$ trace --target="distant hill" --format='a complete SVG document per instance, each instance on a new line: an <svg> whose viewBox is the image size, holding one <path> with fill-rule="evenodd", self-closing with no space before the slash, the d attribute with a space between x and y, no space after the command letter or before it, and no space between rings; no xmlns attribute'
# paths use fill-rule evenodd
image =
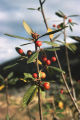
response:
<svg viewBox="0 0 80 120"><path fill-rule="evenodd" d="M10 69L4 71L3 68L8 65L13 64L17 63L15 62L20 58L17 58L15 59L5 63L0 66L0 74L3 74L1 75L6 76L9 72L13 71L16 77L17 75L18 77L22 76L24 72L29 72L33 73L35 71L34 67L35 69L34 65L35 67L34 63L28 64L26 64L26 60L20 61L19 60L19 64ZM77 49L75 53L73 53L69 50L68 49L69 52L70 64L73 78L77 80L80 79L80 44L78 43L76 43ZM57 53L59 57L59 59L63 69L64 70L67 72L67 67L65 53L65 47L63 46L61 46L60 50L57 51ZM46 52L49 59L51 56L53 56L53 52ZM58 67L57 63L58 62L54 63L55 64L53 65ZM41 54L40 55L41 57Z"/></svg>

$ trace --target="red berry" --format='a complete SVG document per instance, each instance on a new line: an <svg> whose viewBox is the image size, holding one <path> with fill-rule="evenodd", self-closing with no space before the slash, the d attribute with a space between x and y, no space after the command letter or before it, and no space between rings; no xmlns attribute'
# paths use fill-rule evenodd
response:
<svg viewBox="0 0 80 120"><path fill-rule="evenodd" d="M72 23L72 19L69 19L68 22L71 23Z"/></svg>
<svg viewBox="0 0 80 120"><path fill-rule="evenodd" d="M45 55L43 58L42 56L42 61L45 62L47 61L47 57Z"/></svg>
<svg viewBox="0 0 80 120"><path fill-rule="evenodd" d="M33 73L32 77L33 76L35 78L39 77L38 76L37 73Z"/></svg>
<svg viewBox="0 0 80 120"><path fill-rule="evenodd" d="M29 57L32 53L32 51L30 50L29 51L28 49L27 54Z"/></svg>
<svg viewBox="0 0 80 120"><path fill-rule="evenodd" d="M62 90L61 88L60 93L63 94L63 89Z"/></svg>
<svg viewBox="0 0 80 120"><path fill-rule="evenodd" d="M24 53L22 49L19 49L18 52L19 54L23 54Z"/></svg>
<svg viewBox="0 0 80 120"><path fill-rule="evenodd" d="M80 83L80 80L78 80L78 83Z"/></svg>
<svg viewBox="0 0 80 120"><path fill-rule="evenodd" d="M50 84L47 82L46 81L43 85L46 90L49 90L50 88Z"/></svg>
<svg viewBox="0 0 80 120"><path fill-rule="evenodd" d="M51 63L50 59L49 61L48 59L46 62L47 65L50 65Z"/></svg>
<svg viewBox="0 0 80 120"><path fill-rule="evenodd" d="M67 16L64 16L64 19L67 19Z"/></svg>
<svg viewBox="0 0 80 120"><path fill-rule="evenodd" d="M56 60L56 57L52 57L51 60L53 62L57 61Z"/></svg>
<svg viewBox="0 0 80 120"><path fill-rule="evenodd" d="M36 46L38 47L42 46L42 42L40 41L36 41Z"/></svg>
<svg viewBox="0 0 80 120"><path fill-rule="evenodd" d="M57 28L60 29L60 25L57 25Z"/></svg>
<svg viewBox="0 0 80 120"><path fill-rule="evenodd" d="M54 25L53 23L53 27L56 27L55 23Z"/></svg>
<svg viewBox="0 0 80 120"><path fill-rule="evenodd" d="M45 72L41 72L41 78L44 79L46 78L46 76Z"/></svg>

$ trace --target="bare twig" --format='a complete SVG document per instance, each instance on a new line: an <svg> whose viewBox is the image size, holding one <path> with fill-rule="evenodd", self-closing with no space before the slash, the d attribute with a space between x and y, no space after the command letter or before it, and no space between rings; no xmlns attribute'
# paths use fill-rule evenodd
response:
<svg viewBox="0 0 80 120"><path fill-rule="evenodd" d="M72 88L72 93L75 100L76 102L76 96L75 92L74 85L71 73L70 64L69 60L68 51L67 47L65 46L66 57L67 65L68 65L68 69L69 77ZM67 43L66 38L66 29L64 27L64 39L65 45ZM64 24L65 26L65 18L63 19L64 21L63 20Z"/></svg>
<svg viewBox="0 0 80 120"><path fill-rule="evenodd" d="M41 102L40 89L40 80L39 80L38 80L39 84L38 89L38 100L39 110L40 120L43 120L42 115L42 111ZM39 66L38 62L38 58L37 56L36 65L37 63L37 68L38 78L39 79ZM35 46L35 51L38 51L36 45Z"/></svg>

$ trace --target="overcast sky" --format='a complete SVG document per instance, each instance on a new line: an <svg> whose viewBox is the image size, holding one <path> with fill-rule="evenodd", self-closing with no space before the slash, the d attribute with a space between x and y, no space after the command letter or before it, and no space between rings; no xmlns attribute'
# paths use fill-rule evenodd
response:
<svg viewBox="0 0 80 120"><path fill-rule="evenodd" d="M18 56L19 56L17 52L15 51L15 47L19 47L19 45L20 45L27 42L24 40L17 39L8 37L3 35L3 33L7 33L27 37L29 38L30 36L27 34L26 33L22 25L22 21L25 20L35 32L39 32L37 33L42 34L46 32L46 30L41 13L37 11L31 11L26 8L35 8L39 7L39 3L38 0L0 0L0 64L5 62ZM55 12L59 10L64 11L65 14L68 15L75 14L79 14L80 16L80 0L46 0L46 3L44 5L44 10L47 20L48 23L50 28L52 28L52 24L57 24L62 20L56 16L55 13ZM74 26L74 31L72 34L69 30L67 34L76 35L80 36L80 17L76 17L78 18L72 18L75 23L77 20L78 26ZM34 50L34 45L29 45L28 46L20 47L24 50L25 54L29 49ZM48 37L44 37L46 38L42 38L41 40L48 39ZM72 42L72 40L70 39L67 40L70 42ZM44 44L43 47L45 46Z"/></svg>

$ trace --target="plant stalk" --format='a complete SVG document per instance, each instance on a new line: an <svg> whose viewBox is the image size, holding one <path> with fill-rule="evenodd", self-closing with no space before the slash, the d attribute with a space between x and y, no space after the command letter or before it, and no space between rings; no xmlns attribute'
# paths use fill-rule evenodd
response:
<svg viewBox="0 0 80 120"><path fill-rule="evenodd" d="M6 85L6 98L7 110L7 116L9 111L8 104L9 106L8 95L8 79L6 77L5 81Z"/></svg>
<svg viewBox="0 0 80 120"><path fill-rule="evenodd" d="M69 77L72 88L72 93L75 100L76 102L76 96L75 92L74 85L71 73L70 64L69 58L68 51L67 47L65 46L66 58L67 63L68 67L68 69ZM66 38L66 29L64 27L64 40L65 44L67 43ZM65 17L63 23L64 21L64 26L65 24Z"/></svg>
<svg viewBox="0 0 80 120"><path fill-rule="evenodd" d="M40 80L38 80L39 85L38 88L38 99L39 111L40 120L43 120L42 111L41 101L40 88ZM39 77L39 66L38 62L38 58L37 56L36 65L37 63L37 67L38 79ZM38 50L36 46L35 44L35 51L39 51Z"/></svg>

